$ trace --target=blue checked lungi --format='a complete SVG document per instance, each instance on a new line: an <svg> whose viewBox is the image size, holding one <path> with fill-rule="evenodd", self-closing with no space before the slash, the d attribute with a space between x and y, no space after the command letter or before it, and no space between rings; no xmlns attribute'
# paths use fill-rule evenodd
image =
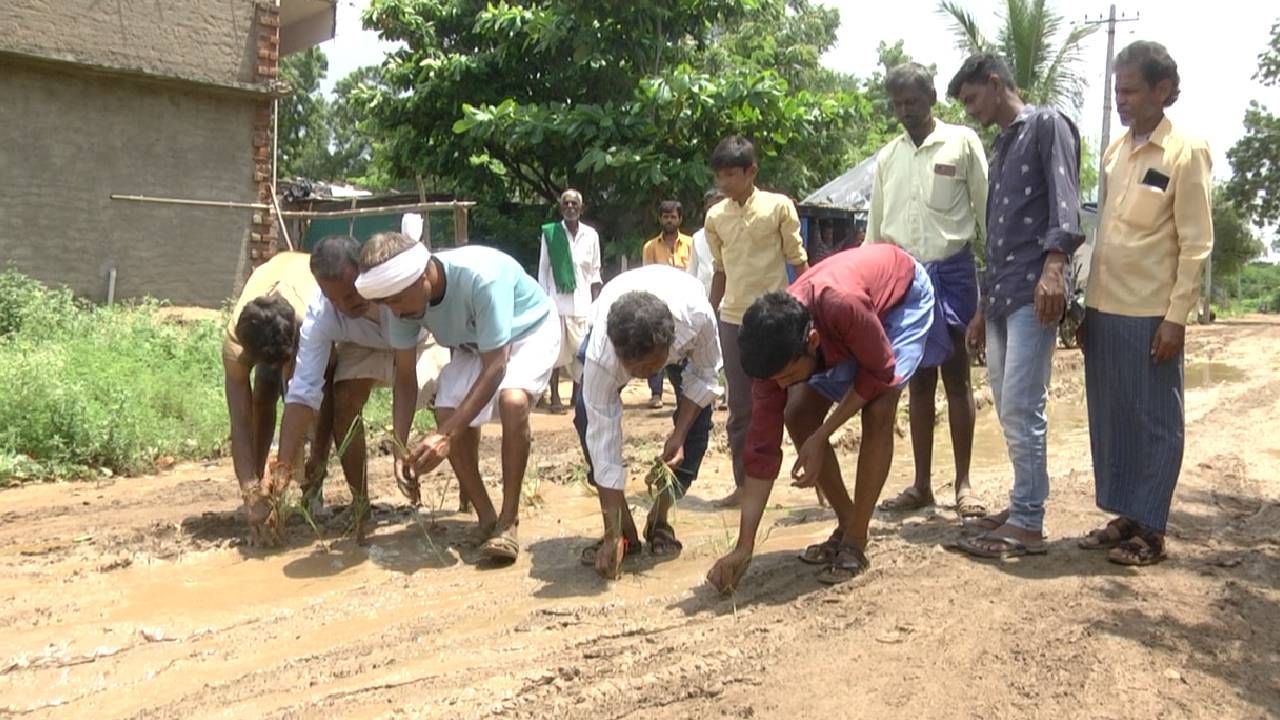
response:
<svg viewBox="0 0 1280 720"><path fill-rule="evenodd" d="M950 328L958 328L963 332L976 314L979 296L976 262L971 246L966 245L963 250L945 259L923 263L932 284L936 298L934 326L929 335L926 361L922 362L921 367L936 367L950 358L954 350Z"/></svg>
<svg viewBox="0 0 1280 720"><path fill-rule="evenodd" d="M915 279L902 300L883 317L882 323L893 353L895 362L895 373L899 381L897 388L903 388L919 368L932 359L938 365L946 358L936 359L939 348L927 342L936 324L936 306L933 285L925 268L917 261ZM853 385L858 369L857 360L851 358L814 375L808 381L809 386L831 402L840 402Z"/></svg>

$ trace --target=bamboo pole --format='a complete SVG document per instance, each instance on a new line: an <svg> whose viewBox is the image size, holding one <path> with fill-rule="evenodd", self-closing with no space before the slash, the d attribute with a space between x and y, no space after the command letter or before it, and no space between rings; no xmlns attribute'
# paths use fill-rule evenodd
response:
<svg viewBox="0 0 1280 720"><path fill-rule="evenodd" d="M474 206L475 202L465 201L452 201L448 202L418 203L365 208L328 211L283 211L284 216L290 218L328 218L335 219L373 215L386 215L407 212L416 210L433 211L453 210L457 208L469 208Z"/></svg>
<svg viewBox="0 0 1280 720"><path fill-rule="evenodd" d="M267 204L259 203L250 203L234 201L215 201L134 195L111 194L110 198L114 200L121 200L147 203L170 204L241 209L269 210L272 206Z"/></svg>

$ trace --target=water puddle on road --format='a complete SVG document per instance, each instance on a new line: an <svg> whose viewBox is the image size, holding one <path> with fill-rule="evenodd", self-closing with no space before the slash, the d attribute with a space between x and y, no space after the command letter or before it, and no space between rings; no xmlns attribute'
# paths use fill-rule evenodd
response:
<svg viewBox="0 0 1280 720"><path fill-rule="evenodd" d="M1247 378L1247 373L1242 369L1226 363L1218 362L1195 362L1186 364L1184 372L1185 388L1203 388L1221 384L1240 382Z"/></svg>

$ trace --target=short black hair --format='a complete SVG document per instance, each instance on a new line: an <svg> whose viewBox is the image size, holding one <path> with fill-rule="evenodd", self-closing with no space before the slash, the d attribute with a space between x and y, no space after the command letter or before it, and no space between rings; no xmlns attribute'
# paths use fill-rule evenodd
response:
<svg viewBox="0 0 1280 720"><path fill-rule="evenodd" d="M248 303L242 308L235 327L236 338L254 366L260 363L282 365L293 358L297 351L299 323L293 308L286 300L278 296L261 296Z"/></svg>
<svg viewBox="0 0 1280 720"><path fill-rule="evenodd" d="M350 236L332 235L322 239L312 248L310 260L310 269L314 277L319 280L333 280L341 278L345 269L349 267L358 273L361 248L359 242Z"/></svg>
<svg viewBox="0 0 1280 720"><path fill-rule="evenodd" d="M609 310L606 321L607 335L620 359L630 362L645 358L660 348L669 348L675 338L674 318L666 303L653 294L643 291L631 291L616 299Z"/></svg>
<svg viewBox="0 0 1280 720"><path fill-rule="evenodd" d="M743 370L750 377L760 379L770 378L807 352L808 334L812 321L807 308L785 291L775 291L764 295L753 302L744 314L738 338L739 351Z"/></svg>
<svg viewBox="0 0 1280 720"><path fill-rule="evenodd" d="M1008 89L1017 92L1017 85L1009 66L1005 59L995 53L978 53L967 58L948 85L947 96L958 100L961 90L961 86L965 84L981 84L987 82L991 75L996 75Z"/></svg>
<svg viewBox="0 0 1280 720"><path fill-rule="evenodd" d="M682 204L679 200L665 200L659 203L659 215L670 212L674 212L683 217Z"/></svg>
<svg viewBox="0 0 1280 720"><path fill-rule="evenodd" d="M937 92L932 72L923 65L913 62L906 62L895 66L888 71L885 78L885 88L890 96L902 90L913 87L921 91L925 96L931 97L935 103L937 99Z"/></svg>
<svg viewBox="0 0 1280 720"><path fill-rule="evenodd" d="M1156 84L1164 80L1170 80L1171 92L1164 104L1165 108L1175 103L1180 93L1180 78L1177 65L1163 45L1152 41L1135 41L1120 51L1114 62L1114 66L1125 65L1138 68L1148 86L1154 88Z"/></svg>
<svg viewBox="0 0 1280 720"><path fill-rule="evenodd" d="M754 145L744 137L737 135L732 135L721 140L713 152L710 159L710 167L714 170L737 168L747 169L756 164L757 160Z"/></svg>

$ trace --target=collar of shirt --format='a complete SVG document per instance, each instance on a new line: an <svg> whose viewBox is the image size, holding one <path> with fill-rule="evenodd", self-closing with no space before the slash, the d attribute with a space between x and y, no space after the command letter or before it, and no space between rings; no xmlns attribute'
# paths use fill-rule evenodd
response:
<svg viewBox="0 0 1280 720"><path fill-rule="evenodd" d="M1144 141L1140 142L1138 137L1130 128L1126 133L1131 152L1136 151L1138 148L1146 146L1156 146L1165 149L1167 139L1172 130L1172 124L1168 117L1165 115Z"/></svg>

